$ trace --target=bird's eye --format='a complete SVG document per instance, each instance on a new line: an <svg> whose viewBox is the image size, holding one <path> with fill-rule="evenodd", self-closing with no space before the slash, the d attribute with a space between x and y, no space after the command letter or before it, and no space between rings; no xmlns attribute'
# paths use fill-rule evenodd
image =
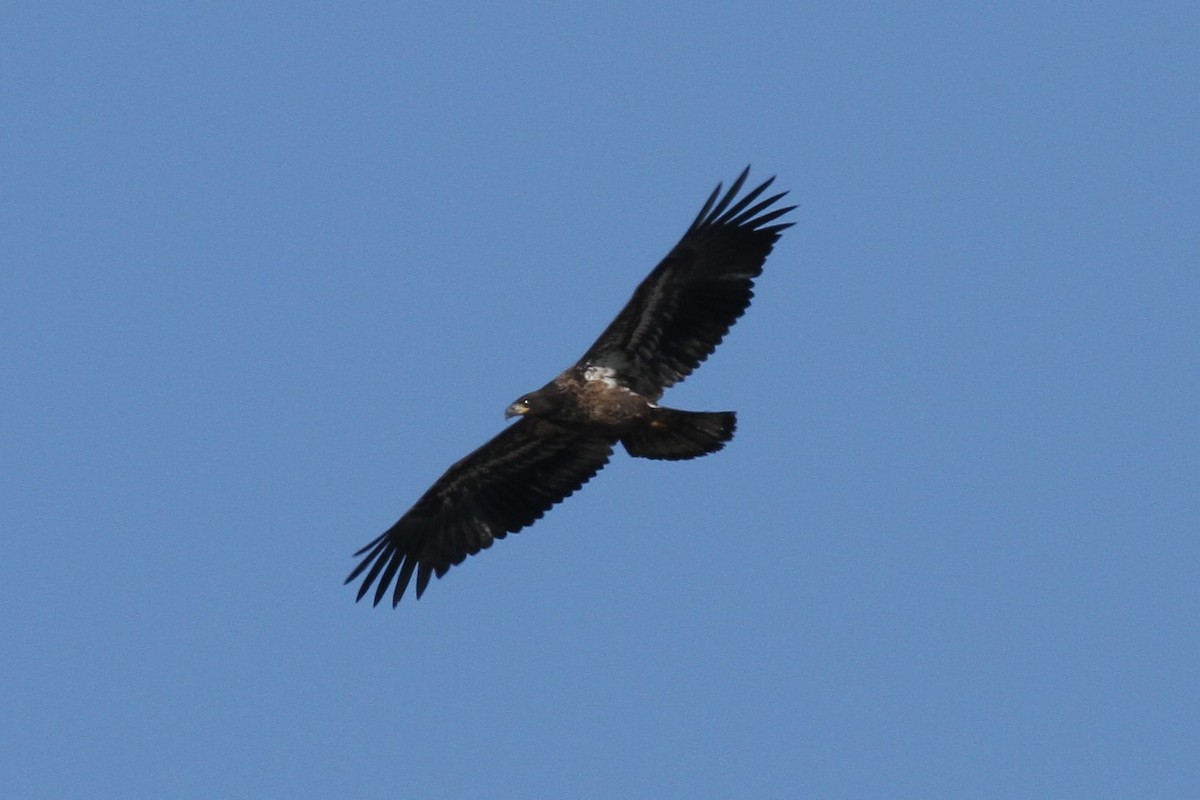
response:
<svg viewBox="0 0 1200 800"><path fill-rule="evenodd" d="M523 398L520 402L520 404L524 407L528 408L530 405L530 400L527 398Z"/></svg>

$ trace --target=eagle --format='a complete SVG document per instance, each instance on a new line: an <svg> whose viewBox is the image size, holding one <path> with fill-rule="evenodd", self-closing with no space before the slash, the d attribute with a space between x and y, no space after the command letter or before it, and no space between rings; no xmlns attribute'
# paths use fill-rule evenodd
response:
<svg viewBox="0 0 1200 800"><path fill-rule="evenodd" d="M605 466L619 442L632 457L681 461L717 452L735 435L736 413L683 411L657 405L664 391L690 374L712 353L751 302L754 282L782 231L795 223L775 221L796 207L775 207L786 191L763 198L774 177L738 198L750 171L748 166L724 194L719 183L679 242L637 287L628 303L577 363L541 388L520 397L507 408L504 417L520 419L449 468L394 525L354 554L362 559L345 580L348 584L362 576L357 601L374 589L375 606L390 592L394 608L416 575L416 597L420 599L434 574L440 579L452 567L540 519L551 508L578 490Z"/></svg>

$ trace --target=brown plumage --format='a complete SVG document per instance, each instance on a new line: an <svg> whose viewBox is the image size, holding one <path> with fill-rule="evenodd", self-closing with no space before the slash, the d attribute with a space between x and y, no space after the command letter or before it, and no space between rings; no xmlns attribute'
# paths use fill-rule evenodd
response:
<svg viewBox="0 0 1200 800"><path fill-rule="evenodd" d="M753 283L781 232L793 223L768 225L795 207L770 208L787 193L760 199L773 177L735 201L748 175L748 167L723 196L717 186L681 240L641 283L626 306L579 361L542 388L517 399L505 414L522 418L454 465L390 528L354 555L364 557L346 580L347 584L363 575L358 600L374 588L375 605L392 589L392 605L397 605L415 573L417 598L422 595L430 580L507 535L532 524L550 508L580 488L607 463L618 441L631 456L675 461L719 451L735 432L735 412L689 412L657 406L665 389L683 379L711 354L751 301Z"/></svg>

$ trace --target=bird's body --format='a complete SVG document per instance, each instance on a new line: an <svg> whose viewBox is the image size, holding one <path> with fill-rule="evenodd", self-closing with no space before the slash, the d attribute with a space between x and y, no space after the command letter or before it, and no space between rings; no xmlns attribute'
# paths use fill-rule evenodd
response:
<svg viewBox="0 0 1200 800"><path fill-rule="evenodd" d="M747 176L747 168L722 198L719 185L679 243L639 286L630 301L579 362L536 391L517 399L505 413L521 419L454 465L391 528L356 554L364 557L345 582L365 574L358 596L359 600L375 585L374 603L381 601L394 581L393 605L397 604L415 573L418 598L434 573L440 578L450 567L540 518L549 508L577 490L605 465L619 442L631 456L678 461L716 452L732 437L737 423L734 412L689 412L658 406L664 390L690 374L715 348L751 301L753 284L781 231L792 223L768 225L793 207L768 210L784 193L756 202L773 178L734 202Z"/></svg>
<svg viewBox="0 0 1200 800"><path fill-rule="evenodd" d="M652 404L645 398L617 381L609 368L576 365L565 371L541 389L522 398L508 408L506 416L523 416L531 411L540 412L542 416L565 424L612 432L618 435L647 416Z"/></svg>

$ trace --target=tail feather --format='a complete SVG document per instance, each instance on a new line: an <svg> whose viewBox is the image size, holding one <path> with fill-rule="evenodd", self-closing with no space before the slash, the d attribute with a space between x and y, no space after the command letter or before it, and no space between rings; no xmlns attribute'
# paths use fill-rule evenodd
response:
<svg viewBox="0 0 1200 800"><path fill-rule="evenodd" d="M736 414L732 412L694 412L665 408L654 408L647 424L638 430L627 435L621 440L627 452L632 456L653 459L679 460L690 459L718 451L733 437L736 426Z"/></svg>

